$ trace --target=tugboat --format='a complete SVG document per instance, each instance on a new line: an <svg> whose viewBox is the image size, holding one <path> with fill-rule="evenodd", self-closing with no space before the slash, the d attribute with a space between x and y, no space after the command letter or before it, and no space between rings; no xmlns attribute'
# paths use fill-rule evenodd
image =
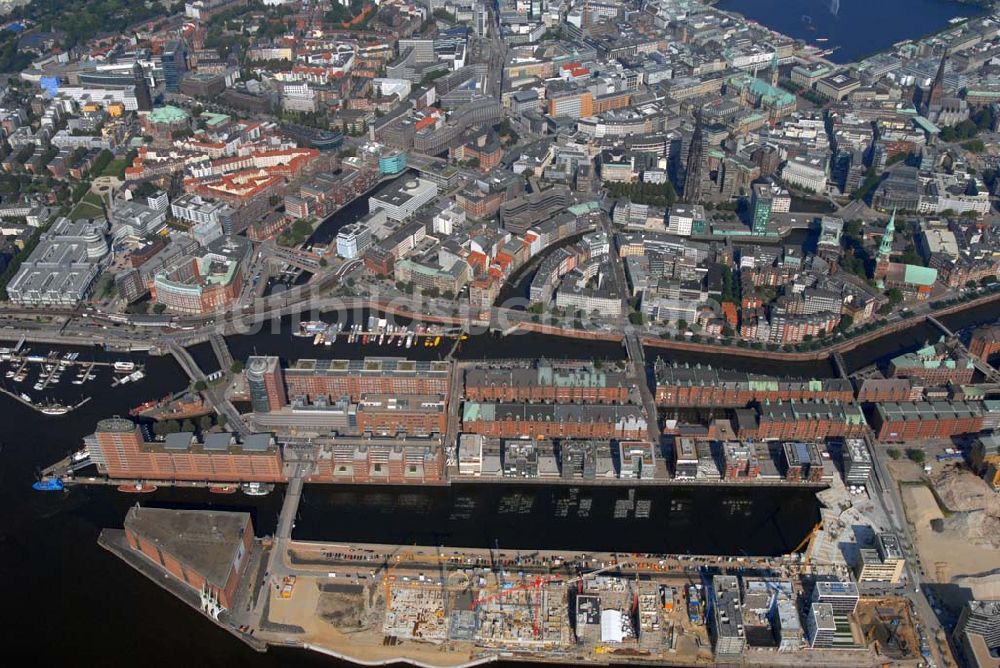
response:
<svg viewBox="0 0 1000 668"><path fill-rule="evenodd" d="M216 485L209 487L209 492L215 494L233 494L239 489L239 485L233 484L228 484L226 485Z"/></svg>
<svg viewBox="0 0 1000 668"><path fill-rule="evenodd" d="M138 494L149 493L157 490L157 486L141 482L119 485L118 487L118 491L126 493L136 493Z"/></svg>
<svg viewBox="0 0 1000 668"><path fill-rule="evenodd" d="M241 485L241 491L248 496L264 496L270 493L274 489L274 485L269 483L249 482L251 483L245 483Z"/></svg>
<svg viewBox="0 0 1000 668"><path fill-rule="evenodd" d="M38 481L32 484L32 489L39 491L61 491L65 489L63 482L58 478L46 478Z"/></svg>

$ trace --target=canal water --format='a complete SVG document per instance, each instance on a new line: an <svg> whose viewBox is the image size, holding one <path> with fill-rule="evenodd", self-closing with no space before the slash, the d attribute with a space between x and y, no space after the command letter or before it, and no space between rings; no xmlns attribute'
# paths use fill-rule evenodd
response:
<svg viewBox="0 0 1000 668"><path fill-rule="evenodd" d="M404 545L472 546L524 550L539 549L697 554L738 555L778 555L793 551L819 519L815 490L804 488L769 487L642 487L506 485L463 484L437 488L329 486L306 488L293 537L305 540L333 540L341 542L385 542Z"/></svg>
<svg viewBox="0 0 1000 668"><path fill-rule="evenodd" d="M867 0L720 0L715 4L719 9L737 12L772 29L794 38L803 40L822 49L836 49L829 59L837 63L853 62L890 47L895 43L907 39L915 39L948 27L949 20L955 17L968 17L983 14L982 8L948 0L881 0L874 2Z"/></svg>

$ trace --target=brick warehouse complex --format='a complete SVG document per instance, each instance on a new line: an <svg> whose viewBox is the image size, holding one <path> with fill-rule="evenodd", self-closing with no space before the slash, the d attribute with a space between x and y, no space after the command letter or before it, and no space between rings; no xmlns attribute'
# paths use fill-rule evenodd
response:
<svg viewBox="0 0 1000 668"><path fill-rule="evenodd" d="M832 437L854 437L864 435L867 424L860 405L837 402L805 402L791 401L773 403L765 402L760 405L755 420L751 411L737 411L739 435L741 439L753 438L773 440L817 440Z"/></svg>
<svg viewBox="0 0 1000 668"><path fill-rule="evenodd" d="M365 395L357 405L357 428L360 433L384 436L393 436L400 434L423 436L445 433L447 426L446 404L440 395L410 395L406 396L384 395Z"/></svg>
<svg viewBox="0 0 1000 668"><path fill-rule="evenodd" d="M982 430L984 417L983 408L981 402L957 401L953 402L941 401L929 402L890 402L878 405L873 415L873 427L880 440L898 442L923 439L946 438L961 434L976 433Z"/></svg>
<svg viewBox="0 0 1000 668"><path fill-rule="evenodd" d="M198 443L191 432L171 433L164 442L146 442L141 429L129 419L111 418L100 421L94 434L87 439L91 457L100 472L112 478L128 479L177 480L233 482L276 482L284 480L280 450L268 434L251 435L241 444L237 444L231 434L206 434L204 443Z"/></svg>
<svg viewBox="0 0 1000 668"><path fill-rule="evenodd" d="M576 404L564 404L488 403L466 402L463 407L462 420L463 430L468 433L505 438L529 437L572 438L641 439L646 437L647 424L644 412L640 407L626 405Z"/></svg>
<svg viewBox="0 0 1000 668"><path fill-rule="evenodd" d="M336 400L346 396L352 401L358 401L365 395L440 395L447 398L450 387L451 364L447 362L428 362L412 361L401 358L367 358L363 360L327 360L303 359L283 370L275 357L262 358L251 357L247 365L247 378L252 397L255 378L248 372L257 367L272 369L274 375L265 388L263 379L258 386L265 389L269 410L275 410L294 397L304 397L309 401L321 398ZM254 412L264 412L254 401ZM266 403L261 399L260 407ZM282 397L280 387L285 391Z"/></svg>
<svg viewBox="0 0 1000 668"><path fill-rule="evenodd" d="M854 392L852 384L847 379L809 379L779 378L719 369L708 366L671 365L658 360L655 366L656 392L657 405L672 407L703 407L707 406L742 407L754 402L777 401L829 401L854 402Z"/></svg>
<svg viewBox="0 0 1000 668"><path fill-rule="evenodd" d="M211 598L227 609L231 607L240 580L246 568L253 538L253 526L249 513L231 512L175 510L132 506L123 522L128 546L134 551L140 553L192 589Z"/></svg>
<svg viewBox="0 0 1000 668"><path fill-rule="evenodd" d="M470 401L492 401L515 402L519 401L569 403L628 403L630 381L623 371L597 369L593 366L558 366L542 363L532 368L473 368L465 371L465 398Z"/></svg>
<svg viewBox="0 0 1000 668"><path fill-rule="evenodd" d="M434 443L403 443L393 440L370 439L364 442L350 441L327 444L320 447L316 461L316 472L307 479L311 482L410 484L435 483L444 481L445 456L443 449Z"/></svg>

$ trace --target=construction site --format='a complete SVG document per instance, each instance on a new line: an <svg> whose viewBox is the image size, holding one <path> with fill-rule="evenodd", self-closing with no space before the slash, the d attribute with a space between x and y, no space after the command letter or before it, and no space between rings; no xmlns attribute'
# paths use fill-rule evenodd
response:
<svg viewBox="0 0 1000 668"><path fill-rule="evenodd" d="M367 660L404 655L444 666L502 653L527 658L574 657L581 660L642 658L681 663L710 662L713 655L703 615L704 601L689 602L687 591L701 593L694 568L690 577L681 572L659 576L623 574L636 566L623 560L576 576L530 573L521 568L448 568L447 558L437 571L422 571L402 560L394 567L377 566L366 573L325 572L315 563L316 574L304 574L306 552L296 551L298 566L293 589L272 587L266 627L281 629L282 636L294 628L296 642L340 654L350 648L350 655ZM268 632L257 632L257 638L268 639ZM702 614L692 616L688 610L701 610Z"/></svg>

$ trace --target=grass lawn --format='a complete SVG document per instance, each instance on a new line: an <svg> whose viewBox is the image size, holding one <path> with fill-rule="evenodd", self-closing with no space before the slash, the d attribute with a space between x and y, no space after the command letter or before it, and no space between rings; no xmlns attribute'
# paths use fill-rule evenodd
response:
<svg viewBox="0 0 1000 668"><path fill-rule="evenodd" d="M102 217L104 214L101 204L101 199L96 193L88 192L80 201L69 214L69 219L74 220L85 218L93 218Z"/></svg>
<svg viewBox="0 0 1000 668"><path fill-rule="evenodd" d="M127 164L124 157L112 160L105 168L102 172L100 176L110 176L119 178L123 178Z"/></svg>

